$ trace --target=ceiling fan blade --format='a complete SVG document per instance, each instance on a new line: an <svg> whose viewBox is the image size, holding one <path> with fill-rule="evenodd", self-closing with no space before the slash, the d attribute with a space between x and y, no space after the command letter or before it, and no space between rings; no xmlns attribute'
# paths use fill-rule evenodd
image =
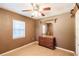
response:
<svg viewBox="0 0 79 59"><path fill-rule="evenodd" d="M33 2L32 4L31 2L32 8L34 11L34 7L35 7Z"/></svg>
<svg viewBox="0 0 79 59"><path fill-rule="evenodd" d="M51 10L51 8L50 7L46 7L42 9L45 11Z"/></svg>
<svg viewBox="0 0 79 59"><path fill-rule="evenodd" d="M29 11L33 11L31 10L21 10L24 12Z"/></svg>
<svg viewBox="0 0 79 59"><path fill-rule="evenodd" d="M45 14L43 13L40 14L43 16L45 16Z"/></svg>

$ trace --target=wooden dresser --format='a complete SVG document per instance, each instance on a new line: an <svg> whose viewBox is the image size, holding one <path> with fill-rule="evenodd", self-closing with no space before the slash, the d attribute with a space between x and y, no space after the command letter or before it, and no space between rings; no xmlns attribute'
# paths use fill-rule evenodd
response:
<svg viewBox="0 0 79 59"><path fill-rule="evenodd" d="M52 49L55 49L56 43L56 38L52 36L40 36L39 39L39 45L42 46Z"/></svg>

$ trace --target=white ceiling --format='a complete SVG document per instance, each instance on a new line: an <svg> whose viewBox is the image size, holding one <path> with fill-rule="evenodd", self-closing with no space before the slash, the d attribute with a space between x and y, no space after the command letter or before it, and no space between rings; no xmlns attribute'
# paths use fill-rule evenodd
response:
<svg viewBox="0 0 79 59"><path fill-rule="evenodd" d="M52 16L58 15L64 13L69 12L73 7L74 9L75 4L71 3L40 3L38 4L42 10L43 7L50 6L51 8L51 10L49 11L41 11L46 15L44 16L32 17L38 19L47 17ZM29 9L29 7L31 7L30 3L0 3L0 8L2 8L15 12L25 16L31 17L32 13L33 12L23 12L21 11L25 9Z"/></svg>

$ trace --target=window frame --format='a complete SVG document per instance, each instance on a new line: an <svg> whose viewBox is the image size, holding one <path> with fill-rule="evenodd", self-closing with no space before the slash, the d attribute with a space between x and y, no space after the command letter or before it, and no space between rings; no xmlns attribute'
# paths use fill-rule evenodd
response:
<svg viewBox="0 0 79 59"><path fill-rule="evenodd" d="M12 27L13 30L12 30L13 33L12 33L13 35L12 36L13 39L20 39L20 38L25 38L25 33L26 31L25 31L25 21L22 21L22 20L17 20L15 19L13 20L13 26ZM21 33L17 35L17 34L14 35L14 33L16 33L17 30L19 30L17 33ZM17 26L24 26L24 27L23 27L20 29L20 27L16 28ZM24 31L22 31L22 28ZM17 24L16 26L15 24ZM19 23L20 25L18 25ZM15 23L14 22L15 22ZM16 29L15 29L16 28ZM24 28L24 29L23 28ZM20 30L21 30L21 31ZM14 32L15 31L15 32Z"/></svg>

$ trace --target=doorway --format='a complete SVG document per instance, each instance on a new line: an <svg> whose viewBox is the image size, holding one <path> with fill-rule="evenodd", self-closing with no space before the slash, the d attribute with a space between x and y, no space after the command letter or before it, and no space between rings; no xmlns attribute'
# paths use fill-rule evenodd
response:
<svg viewBox="0 0 79 59"><path fill-rule="evenodd" d="M75 33L76 37L76 55L78 55L79 57L79 9L76 13L76 21L75 22L76 26L75 24L76 28L76 35Z"/></svg>

